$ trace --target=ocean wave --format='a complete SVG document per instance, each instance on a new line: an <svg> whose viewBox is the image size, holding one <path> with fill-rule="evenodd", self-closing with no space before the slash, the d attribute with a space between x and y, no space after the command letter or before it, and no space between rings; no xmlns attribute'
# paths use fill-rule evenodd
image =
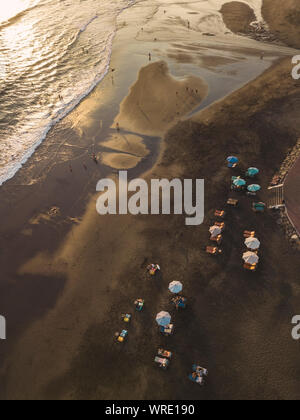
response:
<svg viewBox="0 0 300 420"><path fill-rule="evenodd" d="M115 23L101 44L106 46L98 52L98 57L101 56L101 61L97 58L95 70L87 69L86 77L83 77L83 72L81 75L82 80L86 81L80 89L80 84L70 93L63 93L64 100L61 104L57 103L52 109L58 108L51 117L46 111L44 115L44 126L39 125L43 120L36 120L36 126L31 125L31 121L28 126L22 130L21 128L16 132L7 145L3 144L4 150L8 145L6 157L1 163L5 165L0 168L0 186L13 177L22 167L46 138L48 133L56 124L62 120L80 104L95 88L104 78L109 71L111 60L113 41L118 30ZM83 24L67 46L65 45L66 50L70 50L70 46L74 45L82 33L86 31L90 24L100 17L96 13ZM117 9L114 18L121 14L124 10L136 3L136 0L129 0L125 6ZM25 72L28 78L30 69L26 69ZM14 19L22 17L20 13L19 16L15 16ZM43 68L42 61L39 66ZM62 52L65 57L66 51ZM28 10L21 12L25 14ZM77 89L78 93L74 95ZM92 80L91 77L91 72L92 70ZM24 72L21 77L24 77ZM31 7L33 8L37 6L37 5Z"/></svg>
<svg viewBox="0 0 300 420"><path fill-rule="evenodd" d="M8 27L16 23L28 13L33 10L42 6L44 4L42 3L36 2L35 4L21 11L15 15L5 21L1 22L0 23L0 30L4 28Z"/></svg>
<svg viewBox="0 0 300 420"><path fill-rule="evenodd" d="M14 177L15 175L33 154L46 138L49 132L56 124L62 120L86 98L105 77L109 71L111 58L113 41L116 33L116 30L108 36L105 49L104 49L107 53L105 60L102 64L101 68L98 69L97 74L91 83L88 89L64 105L46 126L41 129L36 129L36 138L33 140L32 145L23 155L21 159L16 162L17 157L14 157L14 161L6 165L5 168L0 169L0 186L10 179ZM27 133L23 133L24 136Z"/></svg>

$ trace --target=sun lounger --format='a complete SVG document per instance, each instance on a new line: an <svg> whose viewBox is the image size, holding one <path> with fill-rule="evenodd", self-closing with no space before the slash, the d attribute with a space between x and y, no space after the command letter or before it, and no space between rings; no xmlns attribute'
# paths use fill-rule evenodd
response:
<svg viewBox="0 0 300 420"><path fill-rule="evenodd" d="M236 168L238 164L236 163L228 163L228 168L232 169Z"/></svg>
<svg viewBox="0 0 300 420"><path fill-rule="evenodd" d="M160 327L160 331L163 335L168 336L172 335L174 331L174 325L172 324L170 324L164 327L165 326L162 326Z"/></svg>
<svg viewBox="0 0 300 420"><path fill-rule="evenodd" d="M215 247L207 246L206 249L206 253L214 256L218 255L222 253L222 250L217 247Z"/></svg>
<svg viewBox="0 0 300 420"><path fill-rule="evenodd" d="M160 270L160 266L157 264L150 264L147 268L147 270L151 276L155 276Z"/></svg>
<svg viewBox="0 0 300 420"><path fill-rule="evenodd" d="M225 229L225 223L223 222L215 222L214 225L220 227L222 230L223 232Z"/></svg>
<svg viewBox="0 0 300 420"><path fill-rule="evenodd" d="M198 373L203 376L208 376L208 370L206 369L201 367L201 366L194 364L192 368L194 372Z"/></svg>
<svg viewBox="0 0 300 420"><path fill-rule="evenodd" d="M156 356L154 360L156 364L158 364L160 368L167 369L167 366L168 368L170 362L169 361L168 359Z"/></svg>
<svg viewBox="0 0 300 420"><path fill-rule="evenodd" d="M132 315L131 317L131 314L122 314L122 318L124 322L129 323L130 323Z"/></svg>
<svg viewBox="0 0 300 420"><path fill-rule="evenodd" d="M215 217L220 217L218 218L224 219L226 214L225 211L221 210L216 210L214 214Z"/></svg>
<svg viewBox="0 0 300 420"><path fill-rule="evenodd" d="M205 385L204 384L204 378L205 377L201 376L195 372L193 372L193 373L189 375L189 379L193 382L199 384L201 386Z"/></svg>
<svg viewBox="0 0 300 420"><path fill-rule="evenodd" d="M264 203L253 203L252 208L254 212L258 212L262 213L264 212L266 208L266 204Z"/></svg>
<svg viewBox="0 0 300 420"><path fill-rule="evenodd" d="M211 236L210 239L211 241L215 242L219 245L222 241L222 235L217 235L219 236Z"/></svg>
<svg viewBox="0 0 300 420"><path fill-rule="evenodd" d="M256 271L257 267L257 264L252 264L254 265L246 263L244 265L244 269L249 270L247 271L252 271L252 272Z"/></svg>
<svg viewBox="0 0 300 420"><path fill-rule="evenodd" d="M173 358L172 357L172 352L165 350L160 348L159 350L158 348L158 356L169 359Z"/></svg>
<svg viewBox="0 0 300 420"><path fill-rule="evenodd" d="M128 335L128 331L126 330L122 330L122 332L120 333L116 333L117 342L122 343L125 341Z"/></svg>
<svg viewBox="0 0 300 420"><path fill-rule="evenodd" d="M134 302L136 310L136 311L141 312L143 309L145 301L142 299L138 299Z"/></svg>
<svg viewBox="0 0 300 420"><path fill-rule="evenodd" d="M244 231L243 235L245 239L246 238L247 240L247 238L254 237L256 236L256 232L254 231L246 231L248 230Z"/></svg>
<svg viewBox="0 0 300 420"><path fill-rule="evenodd" d="M239 203L240 202L236 199L229 198L227 202L227 205L234 207L237 207Z"/></svg>
<svg viewBox="0 0 300 420"><path fill-rule="evenodd" d="M182 296L178 296L176 297L171 300L174 305L175 305L177 309L185 309L186 307L186 305L187 299Z"/></svg>

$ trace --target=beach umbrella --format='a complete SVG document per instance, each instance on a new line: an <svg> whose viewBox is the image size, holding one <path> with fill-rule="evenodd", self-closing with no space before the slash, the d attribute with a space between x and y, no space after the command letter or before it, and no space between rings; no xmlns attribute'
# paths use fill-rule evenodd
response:
<svg viewBox="0 0 300 420"><path fill-rule="evenodd" d="M253 185L248 186L248 188L247 188L249 192L257 192L261 190L261 186L256 184L251 184Z"/></svg>
<svg viewBox="0 0 300 420"><path fill-rule="evenodd" d="M231 164L235 164L239 162L237 161L239 161L237 157L233 156L229 156L227 159L227 162Z"/></svg>
<svg viewBox="0 0 300 420"><path fill-rule="evenodd" d="M183 288L183 286L181 282L177 281L174 281L169 284L169 289L172 293L176 294L181 292Z"/></svg>
<svg viewBox="0 0 300 420"><path fill-rule="evenodd" d="M257 238L253 237L252 237L245 239L245 245L246 245L248 249L255 250L259 249L260 247L260 242Z"/></svg>
<svg viewBox="0 0 300 420"><path fill-rule="evenodd" d="M259 262L259 258L258 255L253 252L250 252L250 251L243 254L243 258L245 262L245 263L253 265L253 264L257 264Z"/></svg>
<svg viewBox="0 0 300 420"><path fill-rule="evenodd" d="M252 167L247 170L247 174L251 177L256 175L259 174L259 169L255 168L256 167Z"/></svg>
<svg viewBox="0 0 300 420"><path fill-rule="evenodd" d="M171 320L171 315L167 312L163 311L159 313L158 313L156 317L156 321L159 326L166 326L170 324Z"/></svg>
<svg viewBox="0 0 300 420"><path fill-rule="evenodd" d="M210 234L211 232L212 237L215 237L219 235L219 233L220 235L222 231L220 227L216 226L212 226L209 230Z"/></svg>
<svg viewBox="0 0 300 420"><path fill-rule="evenodd" d="M246 181L244 179L237 177L239 178L236 178L233 182L233 184L237 187L241 187L246 185Z"/></svg>

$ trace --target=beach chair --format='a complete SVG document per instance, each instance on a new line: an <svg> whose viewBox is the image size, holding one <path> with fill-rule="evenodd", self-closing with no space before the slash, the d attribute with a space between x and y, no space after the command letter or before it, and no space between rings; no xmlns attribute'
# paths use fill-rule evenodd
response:
<svg viewBox="0 0 300 420"><path fill-rule="evenodd" d="M211 236L210 239L211 241L215 242L219 245L221 244L222 240L222 236L221 234L217 236Z"/></svg>
<svg viewBox="0 0 300 420"><path fill-rule="evenodd" d="M150 264L147 268L147 270L151 276L155 276L160 270L161 269L159 265L157 264Z"/></svg>
<svg viewBox="0 0 300 420"><path fill-rule="evenodd" d="M262 213L265 212L266 206L266 204L261 202L262 203L253 203L252 206L253 211L256 212Z"/></svg>
<svg viewBox="0 0 300 420"><path fill-rule="evenodd" d="M178 296L176 297L171 300L174 305L175 305L177 309L185 309L186 307L187 299L182 296Z"/></svg>
<svg viewBox="0 0 300 420"><path fill-rule="evenodd" d="M122 332L120 333L116 333L117 342L119 343L123 343L127 338L128 334L128 331L126 330L122 330Z"/></svg>
<svg viewBox="0 0 300 420"><path fill-rule="evenodd" d="M166 326L161 326L160 328L160 332L165 336L169 336L173 334L174 332L174 325L172 324L170 324Z"/></svg>
<svg viewBox="0 0 300 420"><path fill-rule="evenodd" d="M193 372L193 373L189 375L189 379L193 382L199 384L197 385L203 386L204 384L204 378L205 377L201 376L195 372Z"/></svg>
<svg viewBox="0 0 300 420"><path fill-rule="evenodd" d="M168 359L156 356L154 360L155 363L159 365L159 367L163 369L167 369L169 365L169 363L170 363Z"/></svg>
<svg viewBox="0 0 300 420"><path fill-rule="evenodd" d="M206 249L206 253L211 255L216 256L222 253L222 250L217 247L207 246Z"/></svg>
<svg viewBox="0 0 300 420"><path fill-rule="evenodd" d="M226 215L226 214L224 210L216 210L214 214L215 217L220 217L218 218L224 219Z"/></svg>
<svg viewBox="0 0 300 420"><path fill-rule="evenodd" d="M248 230L244 231L243 235L245 239L252 237L255 237L256 236L256 232L254 231L246 231Z"/></svg>
<svg viewBox="0 0 300 420"><path fill-rule="evenodd" d="M172 357L172 352L165 350L161 348L159 349L158 350L158 356L169 359L173 358Z"/></svg>
<svg viewBox="0 0 300 420"><path fill-rule="evenodd" d="M215 222L214 225L220 227L221 230L222 228L222 233L225 229L225 225L226 226L224 222Z"/></svg>
<svg viewBox="0 0 300 420"><path fill-rule="evenodd" d="M124 322L129 323L130 323L132 316L131 314L122 314L122 318Z"/></svg>
<svg viewBox="0 0 300 420"><path fill-rule="evenodd" d="M257 268L257 264L250 264L246 263L245 262L244 267L245 270L255 272Z"/></svg>
<svg viewBox="0 0 300 420"><path fill-rule="evenodd" d="M203 368L200 366L195 364L192 366L193 372L199 373L202 376L208 376L208 370L204 368Z"/></svg>
<svg viewBox="0 0 300 420"><path fill-rule="evenodd" d="M143 309L145 301L142 299L138 299L134 302L136 310L136 311L141 312Z"/></svg>
<svg viewBox="0 0 300 420"><path fill-rule="evenodd" d="M237 207L239 205L239 201L236 199L229 198L227 202L227 206L228 205L232 207Z"/></svg>

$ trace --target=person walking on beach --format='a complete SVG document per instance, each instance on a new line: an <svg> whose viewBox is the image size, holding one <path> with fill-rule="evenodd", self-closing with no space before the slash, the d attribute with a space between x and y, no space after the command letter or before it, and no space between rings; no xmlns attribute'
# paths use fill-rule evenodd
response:
<svg viewBox="0 0 300 420"><path fill-rule="evenodd" d="M120 127L119 123L116 123L116 128L118 132L120 131Z"/></svg>
<svg viewBox="0 0 300 420"><path fill-rule="evenodd" d="M92 160L97 164L98 164L98 160L94 152L92 155Z"/></svg>
<svg viewBox="0 0 300 420"><path fill-rule="evenodd" d="M152 56L150 52L149 54L149 61L153 60L152 59Z"/></svg>

